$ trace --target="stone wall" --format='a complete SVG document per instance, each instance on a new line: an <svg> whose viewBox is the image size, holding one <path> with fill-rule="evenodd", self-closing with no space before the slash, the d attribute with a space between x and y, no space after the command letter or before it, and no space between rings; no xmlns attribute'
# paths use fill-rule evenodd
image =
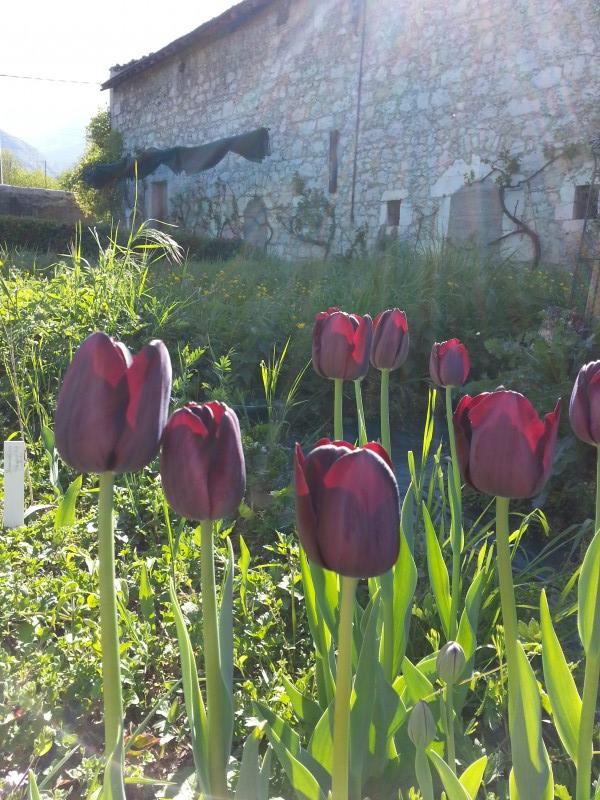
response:
<svg viewBox="0 0 600 800"><path fill-rule="evenodd" d="M4 184L0 184L0 214L31 217L68 224L73 224L82 219L84 215L70 192L37 188L19 187Z"/></svg>
<svg viewBox="0 0 600 800"><path fill-rule="evenodd" d="M152 215L153 182L167 183L169 213L191 228L211 214L226 235L256 228L243 218L246 205L252 219L262 200L267 214L260 222L270 251L290 257L318 255L326 249L348 250L361 232L372 247L383 234L418 240L443 237L462 223L452 216L452 195L480 180L493 186L498 176L488 162L500 163L503 151L516 159L505 196L506 207L540 235L543 261L556 263L573 257L583 222L573 218L576 187L590 181L592 162L587 140L600 129L600 70L596 67L600 45L600 11L596 0L457 0L292 0L286 21L279 1L227 36L170 58L111 90L112 123L123 135L127 150L199 144L264 126L270 128L273 155L258 166L230 154L219 166L197 178L174 175L164 166L145 181L140 195L147 214ZM511 234L517 228L506 214L489 227L500 253L530 259L531 237ZM337 191L331 190L332 130L337 144ZM321 212L323 225L312 224Z"/></svg>

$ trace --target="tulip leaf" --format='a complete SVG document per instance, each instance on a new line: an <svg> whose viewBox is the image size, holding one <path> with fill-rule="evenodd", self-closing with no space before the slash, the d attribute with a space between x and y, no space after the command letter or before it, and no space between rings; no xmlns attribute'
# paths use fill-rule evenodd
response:
<svg viewBox="0 0 600 800"><path fill-rule="evenodd" d="M38 787L36 779L34 773L29 769L28 778L28 800L41 800L41 796Z"/></svg>
<svg viewBox="0 0 600 800"><path fill-rule="evenodd" d="M123 734L122 725L119 725L117 736L117 740L114 747L106 759L106 765L104 771L104 780L102 794L103 800L126 800L123 772L121 766L123 755Z"/></svg>
<svg viewBox="0 0 600 800"><path fill-rule="evenodd" d="M282 675L282 681L294 712L300 721L305 723L311 729L315 727L322 715L322 709L313 699L301 693L283 673Z"/></svg>
<svg viewBox="0 0 600 800"><path fill-rule="evenodd" d="M262 779L261 772L261 763L259 751L260 743L263 736L263 724L256 727L247 738L244 745L237 784L234 796L236 800L260 800L264 794L261 790Z"/></svg>
<svg viewBox="0 0 600 800"><path fill-rule="evenodd" d="M582 702L573 677L554 629L545 591L543 589L540 598L540 620L541 626L543 667L546 689L552 710L552 714L557 731L564 746L571 759L576 763Z"/></svg>
<svg viewBox="0 0 600 800"><path fill-rule="evenodd" d="M467 592L465 599L465 607L461 616L457 638L458 643L462 646L467 663L472 662L475 652L477 641L476 637L481 603L484 580L486 573L483 569L479 569L475 575Z"/></svg>
<svg viewBox="0 0 600 800"><path fill-rule="evenodd" d="M272 745L269 744L262 760L257 786L257 800L268 800L271 771L272 749Z"/></svg>
<svg viewBox="0 0 600 800"><path fill-rule="evenodd" d="M424 502L422 506L425 529L426 548L428 569L430 581L444 632L446 639L450 634L450 623L451 601L449 575L427 506Z"/></svg>
<svg viewBox="0 0 600 800"><path fill-rule="evenodd" d="M309 566L312 576L316 599L317 609L335 641L336 640L338 628L337 619L339 600L339 594L338 579L336 573L325 569L317 565L310 563Z"/></svg>
<svg viewBox="0 0 600 800"><path fill-rule="evenodd" d="M466 768L460 777L460 782L463 787L473 799L476 797L483 780L484 773L487 765L488 760L487 756L482 756Z"/></svg>
<svg viewBox="0 0 600 800"><path fill-rule="evenodd" d="M554 786L551 765L542 736L541 719L541 704L538 686L535 675L520 642L517 642L517 675L510 681L509 696L509 726L513 767L510 776L510 800L530 800L534 798L541 800L554 800Z"/></svg>
<svg viewBox="0 0 600 800"><path fill-rule="evenodd" d="M249 550L244 539L240 534L239 541L240 547L239 566L241 579L240 584L240 599L244 613L247 614L246 596L247 592L248 576L248 571L250 566L251 558Z"/></svg>
<svg viewBox="0 0 600 800"><path fill-rule="evenodd" d="M271 731L270 739L271 743L281 765L286 773L289 781L297 796L301 800L325 800L325 796L321 789L317 780L310 770L295 757Z"/></svg>
<svg viewBox="0 0 600 800"><path fill-rule="evenodd" d="M600 531L597 531L584 557L578 584L578 626L580 638L587 657L591 654L596 656L600 655Z"/></svg>
<svg viewBox="0 0 600 800"><path fill-rule="evenodd" d="M353 697L350 718L350 780L353 787L355 796L359 797L362 786L364 760L369 748L369 732L374 709L376 678L378 666L377 653L377 636L379 608L380 604L377 599L365 613L366 621L361 649L359 655L353 687Z"/></svg>
<svg viewBox="0 0 600 800"><path fill-rule="evenodd" d="M333 733L334 700L325 711L322 715L313 732L309 742L308 751L313 758L318 762L330 776L332 772L333 756Z"/></svg>
<svg viewBox="0 0 600 800"><path fill-rule="evenodd" d="M391 687L380 665L376 665L376 679L375 699L371 729L371 738L368 774L378 776L382 774L390 759L396 755L396 747L394 741L395 734L406 718L407 711L395 684ZM403 681L403 677L396 680Z"/></svg>
<svg viewBox="0 0 600 800"><path fill-rule="evenodd" d="M441 756L433 748L428 748L426 752L430 760L436 769L446 792L448 800L473 800L472 796L458 778Z"/></svg>
<svg viewBox="0 0 600 800"><path fill-rule="evenodd" d="M56 509L54 521L55 530L57 531L64 527L68 527L74 525L76 521L76 502L82 487L83 476L79 475L75 480L71 482L67 490L61 499Z"/></svg>
<svg viewBox="0 0 600 800"><path fill-rule="evenodd" d="M306 611L310 630L316 649L321 656L327 657L331 638L329 631L325 626L322 617L317 607L316 591L312 572L307 558L303 548L300 548L300 561Z"/></svg>
<svg viewBox="0 0 600 800"><path fill-rule="evenodd" d="M409 697L413 704L419 703L418 702L435 694L435 690L432 684L417 666L413 665L411 661L405 656L402 663L402 672L404 676Z"/></svg>
<svg viewBox="0 0 600 800"><path fill-rule="evenodd" d="M407 540L404 527L401 525L400 536L400 550L398 560L393 569L393 601L394 641L392 671L393 677L398 674L402 660L405 654L409 631L413 600L417 582L417 570L413 555ZM407 501L405 497L402 516L404 520L404 509ZM407 496L413 496L410 491Z"/></svg>
<svg viewBox="0 0 600 800"><path fill-rule="evenodd" d="M187 717L191 735L192 752L196 774L203 792L208 792L209 784L207 770L207 746L208 738L206 712L199 685L197 667L190 639L176 594L173 579L169 580L169 591L171 604L175 622L180 656L184 697Z"/></svg>

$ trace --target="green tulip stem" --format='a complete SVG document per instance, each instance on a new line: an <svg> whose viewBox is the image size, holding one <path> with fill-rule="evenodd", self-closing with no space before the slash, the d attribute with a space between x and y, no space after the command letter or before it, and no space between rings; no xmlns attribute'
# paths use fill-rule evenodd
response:
<svg viewBox="0 0 600 800"><path fill-rule="evenodd" d="M380 416L381 438L382 445L385 449L391 459L391 438L390 425L389 402L389 385L390 369L381 369L381 376L380 405Z"/></svg>
<svg viewBox="0 0 600 800"><path fill-rule="evenodd" d="M114 476L112 472L103 472L99 477L98 520L99 550L99 596L105 736L105 759L113 762L107 773L110 777L112 800L126 800L123 775L124 768L123 729L123 706L121 684L120 655L115 584L115 560L113 522L113 492Z"/></svg>
<svg viewBox="0 0 600 800"><path fill-rule="evenodd" d="M336 682L334 707L332 777L331 800L348 800L350 746L349 745L350 709L352 686L352 667L353 623L355 596L358 579L342 576L339 626L338 633L338 651L336 673Z"/></svg>
<svg viewBox="0 0 600 800"><path fill-rule="evenodd" d="M367 443L368 438L367 436L364 409L362 397L361 382L360 380L355 380L354 382L359 432L359 445L362 446Z"/></svg>
<svg viewBox="0 0 600 800"><path fill-rule="evenodd" d="M517 679L518 671L517 639L518 629L517 615L512 574L512 567L509 542L509 499L501 497L496 497L496 538L497 562L506 656L508 672L508 681L509 697L512 691L511 684Z"/></svg>
<svg viewBox="0 0 600 800"><path fill-rule="evenodd" d="M455 741L454 718L453 693L453 684L446 684L444 697L446 713L447 741L447 757L448 763L453 772L456 774L456 762Z"/></svg>
<svg viewBox="0 0 600 800"><path fill-rule="evenodd" d="M586 656L586 661L581 715L579 729L577 755L577 767L576 800L589 800L591 796L591 790L594 724L600 677L600 590L596 595L596 604L592 640ZM595 534L600 528L600 447L597 447L596 505L595 512Z"/></svg>
<svg viewBox="0 0 600 800"><path fill-rule="evenodd" d="M334 439L341 442L344 438L343 427L343 379L334 379Z"/></svg>
<svg viewBox="0 0 600 800"><path fill-rule="evenodd" d="M415 772L423 800L434 800L434 795L431 771L425 748L420 747L416 747L415 766Z"/></svg>
<svg viewBox="0 0 600 800"><path fill-rule="evenodd" d="M213 521L201 521L201 580L202 602L203 636L207 706L208 741L209 753L209 773L211 796L221 799L227 797L226 780L226 767L229 755L223 752L224 738L222 728L224 710L221 706L221 666L214 564Z"/></svg>
<svg viewBox="0 0 600 800"><path fill-rule="evenodd" d="M452 398L452 387L448 386L446 390L446 414L451 456L451 463L452 477L450 481L451 503L451 536L452 558L452 579L449 640L455 640L458 630L458 618L460 595L460 576L462 541L462 512L461 483L456 446L455 432L453 421Z"/></svg>

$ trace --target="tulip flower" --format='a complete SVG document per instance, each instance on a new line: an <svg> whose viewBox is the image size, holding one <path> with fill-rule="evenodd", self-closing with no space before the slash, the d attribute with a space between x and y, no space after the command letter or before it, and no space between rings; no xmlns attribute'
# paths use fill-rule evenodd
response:
<svg viewBox="0 0 600 800"><path fill-rule="evenodd" d="M435 721L427 703L421 699L413 708L409 717L407 729L408 735L415 748L415 772L423 800L434 800L434 794L432 778L428 760L426 750L436 737L437 729Z"/></svg>
<svg viewBox="0 0 600 800"><path fill-rule="evenodd" d="M583 635L581 622L579 628L586 657L583 694L577 742L577 800L589 800L592 777L592 760L594 748L594 725L600 679L600 589L596 589L596 598L590 591L584 592L581 588L583 580L580 576L580 602L579 606L581 618L588 617L588 627L591 633L588 639ZM582 574L586 571L585 565L596 551L595 544L598 540L600 528L600 360L581 366L571 394L569 412L571 427L578 438L588 444L595 446L597 455L596 483L595 535L585 559ZM594 564L589 571L597 574L597 568ZM583 611L589 603L590 612Z"/></svg>
<svg viewBox="0 0 600 800"><path fill-rule="evenodd" d="M325 312L321 312L316 315L313 333L312 355L313 367L319 376L331 379L348 380L362 379L367 374L372 337L372 321L369 315L362 316L346 313L333 306Z"/></svg>
<svg viewBox="0 0 600 800"><path fill-rule="evenodd" d="M373 338L370 357L371 364L381 371L381 394L380 399L381 433L382 444L391 457L391 442L389 412L389 375L390 371L397 369L406 361L409 347L409 338L408 327L405 313L398 308L394 308L378 313L373 323Z"/></svg>
<svg viewBox="0 0 600 800"><path fill-rule="evenodd" d="M398 308L394 308L378 313L373 322L373 337L370 356L371 364L379 370L394 370L399 368L407 359L409 347L409 335L406 314Z"/></svg>
<svg viewBox="0 0 600 800"><path fill-rule="evenodd" d="M352 686L352 631L356 585L359 577L378 576L388 571L396 562L399 551L399 492L387 453L379 444L373 442L357 448L345 442L324 439L305 457L300 446L296 445L295 474L297 525L299 537L309 559L315 564L337 572L342 576L341 586L335 702L334 709L331 800L347 800L349 773L349 717Z"/></svg>
<svg viewBox="0 0 600 800"><path fill-rule="evenodd" d="M161 478L166 499L178 514L201 522L201 578L203 613L203 639L205 659L208 739L208 761L211 797L227 797L226 771L228 766L233 715L223 695L223 683L232 672L232 664L224 662L220 643L214 567L214 522L226 516L234 516L243 498L246 482L245 465L238 419L234 411L222 402L209 402L202 405L191 402L172 415L164 432L161 453ZM231 640L225 651L234 648Z"/></svg>
<svg viewBox="0 0 600 800"><path fill-rule="evenodd" d="M521 394L501 388L493 392L463 397L454 414L459 462L462 473L468 483L481 492L496 495L496 556L508 674L509 708L509 728L512 742L532 738L532 721L537 719L541 727L541 708L537 697L534 705L530 699L525 700L521 691L522 653L518 640L518 621L515 601L509 538L509 498L527 498L539 493L549 477L556 440L560 415L559 404L541 420L528 400ZM513 750L513 778L519 797L551 797L553 782L551 767L540 729L535 757L526 749Z"/></svg>
<svg viewBox="0 0 600 800"><path fill-rule="evenodd" d="M113 488L114 474L142 469L155 457L166 421L171 385L171 365L168 351L161 341L153 341L133 357L125 345L99 331L88 337L79 348L66 372L58 398L55 421L56 447L65 462L82 472L99 472L98 521L99 589L105 736L105 758L113 763L107 771L109 783L104 792L115 800L125 800L124 776L123 719L119 642L115 588L115 560L113 526Z"/></svg>
<svg viewBox="0 0 600 800"><path fill-rule="evenodd" d="M441 343L434 343L430 356L429 368L431 379L436 386L445 389L446 412L452 469L448 477L451 506L451 540L453 557L452 568L452 605L450 617L450 635L452 639L457 635L460 593L460 561L463 540L462 533L462 506L461 487L452 411L452 388L462 386L467 380L470 370L470 361L467 349L458 339L454 338Z"/></svg>
<svg viewBox="0 0 600 800"><path fill-rule="evenodd" d="M454 414L459 464L463 476L470 485L481 492L506 498L529 498L539 493L549 477L559 424L560 408L558 403L553 411L547 414L544 421L540 419L528 399L519 393L502 389L472 397L468 395L462 398Z"/></svg>
<svg viewBox="0 0 600 800"><path fill-rule="evenodd" d="M312 562L343 575L354 577L370 577L383 574L391 568L397 560L399 548L399 491L387 454L379 444L372 442L359 449L345 442L334 442L324 439L305 457L300 446L296 444L295 475L298 534L308 557Z"/></svg>
<svg viewBox="0 0 600 800"><path fill-rule="evenodd" d="M157 454L162 433L167 420L171 383L171 365L168 352L162 341L153 341L133 357L125 345L112 339L104 333L98 332L89 336L76 352L66 373L58 399L55 420L55 436L57 449L65 462L81 472L103 473L108 472L119 473L139 470L150 462Z"/></svg>
<svg viewBox="0 0 600 800"><path fill-rule="evenodd" d="M453 697L453 691L454 685L463 673L466 663L464 650L458 642L449 641L439 651L436 662L438 677L445 683L444 692L444 701L442 707L442 712L445 716L445 725L447 736L447 759L452 771L456 772L455 738L454 721L455 715Z"/></svg>
<svg viewBox="0 0 600 800"><path fill-rule="evenodd" d="M182 516L195 520L216 520L234 515L240 505L245 491L246 477L239 422L235 412L224 403L210 402L203 405L191 402L171 415L164 433L161 454L161 477L166 498L173 509Z"/></svg>
<svg viewBox="0 0 600 800"><path fill-rule="evenodd" d="M595 361L582 366L576 379L571 395L569 411L571 426L577 437L587 444L600 445L600 361Z"/></svg>
<svg viewBox="0 0 600 800"><path fill-rule="evenodd" d="M434 343L430 356L429 369L432 381L438 386L443 388L462 386L467 380L470 370L470 361L467 349L458 339L454 338L441 343Z"/></svg>

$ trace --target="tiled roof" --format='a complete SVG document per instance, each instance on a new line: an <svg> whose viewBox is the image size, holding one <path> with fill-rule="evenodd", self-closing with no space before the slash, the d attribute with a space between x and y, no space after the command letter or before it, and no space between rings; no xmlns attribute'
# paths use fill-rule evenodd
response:
<svg viewBox="0 0 600 800"><path fill-rule="evenodd" d="M264 8L272 4L276 0L243 0L215 18L204 23L189 33L173 41L156 52L130 62L124 65L118 65L112 68L114 72L108 80L102 84L102 90L117 86L154 65L163 61L193 46L209 42L228 34L245 23Z"/></svg>

